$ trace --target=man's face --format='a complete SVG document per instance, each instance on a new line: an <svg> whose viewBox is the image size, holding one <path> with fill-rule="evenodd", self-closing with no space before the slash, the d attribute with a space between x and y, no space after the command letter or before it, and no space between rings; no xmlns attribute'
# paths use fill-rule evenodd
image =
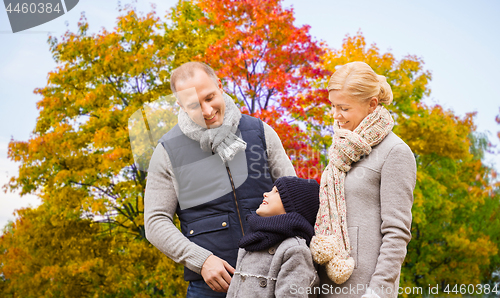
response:
<svg viewBox="0 0 500 298"><path fill-rule="evenodd" d="M178 98L178 102L181 107L195 123L204 128L212 128L219 127L223 122L225 110L225 104L222 93L222 84L219 79L217 86L213 81L203 70L196 69L193 77L183 81L178 81L175 86L177 91Z"/></svg>

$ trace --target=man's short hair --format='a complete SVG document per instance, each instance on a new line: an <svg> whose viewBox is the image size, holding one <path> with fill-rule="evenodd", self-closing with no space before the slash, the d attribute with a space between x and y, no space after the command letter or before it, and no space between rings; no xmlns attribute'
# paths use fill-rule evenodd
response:
<svg viewBox="0 0 500 298"><path fill-rule="evenodd" d="M194 75L194 71L197 69L204 71L212 80L217 87L218 81L219 80L213 69L208 65L202 62L191 61L193 62L187 62L173 70L170 79L170 86L173 93L176 94L175 83L179 80L183 81L192 78Z"/></svg>

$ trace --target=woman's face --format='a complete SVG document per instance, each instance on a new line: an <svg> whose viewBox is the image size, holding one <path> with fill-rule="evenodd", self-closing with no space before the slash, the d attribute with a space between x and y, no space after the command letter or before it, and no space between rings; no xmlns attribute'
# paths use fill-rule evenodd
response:
<svg viewBox="0 0 500 298"><path fill-rule="evenodd" d="M367 115L373 112L376 108L378 104L378 100L376 97L372 97L370 100L362 102L349 96L343 92L338 90L331 90L329 93L329 99L332 105L332 111L334 120L339 124L340 128L345 129L352 131L356 128Z"/></svg>

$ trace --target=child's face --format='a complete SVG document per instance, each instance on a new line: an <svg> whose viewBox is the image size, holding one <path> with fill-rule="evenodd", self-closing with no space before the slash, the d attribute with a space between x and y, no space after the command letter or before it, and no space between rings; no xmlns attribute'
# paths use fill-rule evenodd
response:
<svg viewBox="0 0 500 298"><path fill-rule="evenodd" d="M263 194L264 198L262 203L256 211L257 214L262 217L268 217L272 216L286 213L276 186L274 186L272 190Z"/></svg>

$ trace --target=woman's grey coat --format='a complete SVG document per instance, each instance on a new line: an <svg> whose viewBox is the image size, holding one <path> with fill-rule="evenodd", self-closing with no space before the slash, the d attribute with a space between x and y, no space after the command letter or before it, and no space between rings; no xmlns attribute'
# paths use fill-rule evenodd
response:
<svg viewBox="0 0 500 298"><path fill-rule="evenodd" d="M372 151L368 156L353 164L345 179L345 191L348 231L351 247L351 255L355 261L355 268L350 278L343 284L337 285L328 278L322 265L319 272L322 289L322 297L360 297L365 293L368 286L381 297L397 297L401 267L406 255L406 247L411 238L411 231L413 192L416 181L416 164L414 156L410 148L397 136L391 131L381 143L373 147Z"/></svg>

